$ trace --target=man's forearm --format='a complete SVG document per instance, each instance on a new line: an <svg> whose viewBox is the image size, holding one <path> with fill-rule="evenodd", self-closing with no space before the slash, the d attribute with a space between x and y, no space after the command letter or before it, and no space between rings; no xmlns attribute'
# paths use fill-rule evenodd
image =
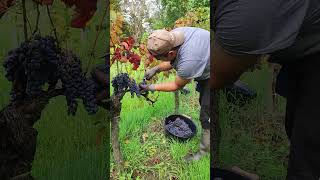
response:
<svg viewBox="0 0 320 180"><path fill-rule="evenodd" d="M174 82L165 82L167 83L156 84L152 85L155 86L152 88L156 91L161 91L168 92L175 91L181 88Z"/></svg>
<svg viewBox="0 0 320 180"><path fill-rule="evenodd" d="M179 77L181 76L176 76L175 81L171 82L167 82L158 84L153 84L149 86L149 90L156 91L163 91L168 92L175 91L182 88L188 83L192 80L188 79L186 79Z"/></svg>
<svg viewBox="0 0 320 180"><path fill-rule="evenodd" d="M211 59L212 64L211 65L211 87L214 89L218 89L222 88L227 85L231 84L237 80L241 75L244 72L250 67L256 63L259 57L259 55L232 55L228 53L220 46L215 42L215 44L213 48L213 55Z"/></svg>

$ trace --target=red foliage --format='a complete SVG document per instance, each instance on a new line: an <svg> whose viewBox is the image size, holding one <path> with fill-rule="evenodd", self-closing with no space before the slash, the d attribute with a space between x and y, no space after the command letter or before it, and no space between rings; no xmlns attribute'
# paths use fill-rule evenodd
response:
<svg viewBox="0 0 320 180"><path fill-rule="evenodd" d="M84 28L89 20L93 17L94 14L97 9L97 0L62 0L68 7L72 7L75 6L75 12L73 15L71 22L71 27L78 28Z"/></svg>
<svg viewBox="0 0 320 180"><path fill-rule="evenodd" d="M72 8L70 7L75 7L74 11L75 11L72 17L71 23L71 27L76 28L84 28L89 20L92 18L95 13L97 9L97 0L60 0L65 3L67 7ZM52 5L53 1L54 0L33 0L36 2L42 5ZM0 8L0 13L1 11L1 6Z"/></svg>
<svg viewBox="0 0 320 180"><path fill-rule="evenodd" d="M84 28L89 20L92 18L95 13L97 9L97 0L60 0L63 2L70 8L74 6L75 7L75 11L72 18L71 23L71 27L78 28ZM0 0L0 19L8 9L11 6L15 3L15 0ZM35 0L33 1L42 5L52 5L52 4L54 0Z"/></svg>
<svg viewBox="0 0 320 180"><path fill-rule="evenodd" d="M15 0L0 0L0 18L5 14L9 7L11 7L15 2Z"/></svg>
<svg viewBox="0 0 320 180"><path fill-rule="evenodd" d="M133 70L137 70L140 65L141 57L138 55L133 53L129 55L129 62L133 64Z"/></svg>
<svg viewBox="0 0 320 180"><path fill-rule="evenodd" d="M53 0L34 0L34 2L35 2L42 5L52 5L53 4Z"/></svg>
<svg viewBox="0 0 320 180"><path fill-rule="evenodd" d="M116 48L115 52L111 60L111 63L114 63L115 60L120 60L122 55L121 54L120 48Z"/></svg>
<svg viewBox="0 0 320 180"><path fill-rule="evenodd" d="M136 41L132 38L134 37L129 37L123 40L123 42L124 42L128 45L128 49L126 50L131 50L135 42Z"/></svg>
<svg viewBox="0 0 320 180"><path fill-rule="evenodd" d="M150 63L152 63L154 59L154 56L149 53L148 54L148 59Z"/></svg>
<svg viewBox="0 0 320 180"><path fill-rule="evenodd" d="M128 43L126 42L122 42L121 45L123 45L125 50L130 50L129 47Z"/></svg>
<svg viewBox="0 0 320 180"><path fill-rule="evenodd" d="M134 45L135 42L133 38L131 37L130 37L123 39L123 40L120 44L121 47L120 48L116 48L113 56L111 60L112 65L115 61L118 61L123 63L130 62L132 65L133 63L133 70L137 70L139 68L141 61L141 57L137 54L132 51L134 49L132 49ZM138 46L140 47L139 48L141 55L146 55L146 49L144 45L142 44ZM150 61L150 56L149 59ZM151 60L150 62L152 62ZM152 58L153 60L153 57Z"/></svg>

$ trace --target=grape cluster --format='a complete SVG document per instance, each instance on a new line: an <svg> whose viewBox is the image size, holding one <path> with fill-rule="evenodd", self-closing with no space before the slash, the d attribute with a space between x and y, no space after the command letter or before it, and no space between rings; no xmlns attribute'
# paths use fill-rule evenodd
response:
<svg viewBox="0 0 320 180"><path fill-rule="evenodd" d="M139 86L137 85L134 79L132 79L129 85L130 92L132 97L135 95L133 94L136 94L139 98L141 94Z"/></svg>
<svg viewBox="0 0 320 180"><path fill-rule="evenodd" d="M133 78L132 80L128 77L130 76L126 73L121 73L114 77L112 81L112 85L114 89L114 94L118 95L119 94L127 92L125 91L130 91L132 97L136 94L139 98L141 94L139 86L138 86Z"/></svg>
<svg viewBox="0 0 320 180"><path fill-rule="evenodd" d="M51 36L42 37L36 34L31 40L24 42L17 48L9 51L8 55L5 60L3 65L6 71L6 78L13 83L13 87L11 91L11 103L15 104L17 102L26 98L33 98L40 95L44 89L44 85L48 83L48 90L55 89L58 82L61 81L68 107L68 114L75 115L78 106L77 99L81 99L88 113L92 114L96 113L98 108L95 97L95 94L103 88L95 79L92 73L88 79L82 71L81 60L74 54L70 51L62 51L59 47L57 41ZM102 66L97 68L103 68Z"/></svg>
<svg viewBox="0 0 320 180"><path fill-rule="evenodd" d="M27 78L27 84L26 93L31 97L38 96L41 92L43 85L50 80L50 85L52 85L58 81L57 67L58 65L58 56L60 49L58 48L56 40L52 37L48 36L46 37L42 37L37 35L29 44L29 48L26 54L26 58L23 64L25 69L25 71Z"/></svg>
<svg viewBox="0 0 320 180"><path fill-rule="evenodd" d="M60 51L58 47L55 39L49 36L43 37L37 35L29 41L21 43L19 47L8 52L8 56L6 57L3 65L6 71L5 77L12 82L17 79L25 86L26 92L17 92L17 90L13 88L11 95L11 101L14 102L22 98L26 94L31 98L37 96L41 93L42 86L48 81L50 85L56 83L58 78L56 73L56 68L58 63L57 56Z"/></svg>
<svg viewBox="0 0 320 180"><path fill-rule="evenodd" d="M25 60L26 56L26 52L27 52L29 48L28 43L25 42L15 49L11 50L8 52L8 56L6 57L3 65L6 71L5 77L10 81L12 82L14 80L14 76L17 69L19 69L21 65Z"/></svg>
<svg viewBox="0 0 320 180"><path fill-rule="evenodd" d="M187 123L178 117L174 121L170 121L166 126L166 128L169 132L178 137L187 138L191 136L193 132L192 131Z"/></svg>
<svg viewBox="0 0 320 180"><path fill-rule="evenodd" d="M96 86L95 82L91 79L86 78L82 70L81 60L77 56L71 52L67 51L60 54L59 72L62 83L65 90L65 94L67 102L68 108L68 114L75 115L78 105L76 98L81 98L86 109L89 114L93 114L97 112L97 106L95 98L95 92Z"/></svg>

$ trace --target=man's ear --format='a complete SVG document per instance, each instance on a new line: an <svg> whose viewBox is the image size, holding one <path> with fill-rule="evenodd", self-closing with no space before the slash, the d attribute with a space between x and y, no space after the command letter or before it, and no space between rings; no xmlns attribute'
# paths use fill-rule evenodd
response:
<svg viewBox="0 0 320 180"><path fill-rule="evenodd" d="M177 53L177 51L173 50L172 50L168 52L168 55L171 57L176 57Z"/></svg>

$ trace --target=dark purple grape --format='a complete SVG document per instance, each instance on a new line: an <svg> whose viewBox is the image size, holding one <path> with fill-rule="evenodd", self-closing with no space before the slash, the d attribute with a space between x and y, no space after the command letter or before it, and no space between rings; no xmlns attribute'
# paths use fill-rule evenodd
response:
<svg viewBox="0 0 320 180"><path fill-rule="evenodd" d="M186 122L179 118L178 118L173 121L170 121L166 126L166 127L170 133L174 134L176 136L185 138L190 137L190 136L192 133L192 131L189 126Z"/></svg>
<svg viewBox="0 0 320 180"><path fill-rule="evenodd" d="M78 98L82 99L82 101L86 109L89 114L94 114L97 112L98 108L95 97L96 90L98 85L91 79L86 78L82 70L81 60L77 56L71 52L66 52L60 55L59 72L63 85L65 89L65 94L68 106L68 113L72 115L76 113L77 107L76 103L77 103L76 99Z"/></svg>
<svg viewBox="0 0 320 180"><path fill-rule="evenodd" d="M114 77L112 81L112 85L114 89L114 93L117 95L121 93L123 93L127 91L130 91L132 97L135 95L137 95L139 98L141 94L139 86L138 86L133 78L132 80L128 77L130 76L126 73L121 73Z"/></svg>

